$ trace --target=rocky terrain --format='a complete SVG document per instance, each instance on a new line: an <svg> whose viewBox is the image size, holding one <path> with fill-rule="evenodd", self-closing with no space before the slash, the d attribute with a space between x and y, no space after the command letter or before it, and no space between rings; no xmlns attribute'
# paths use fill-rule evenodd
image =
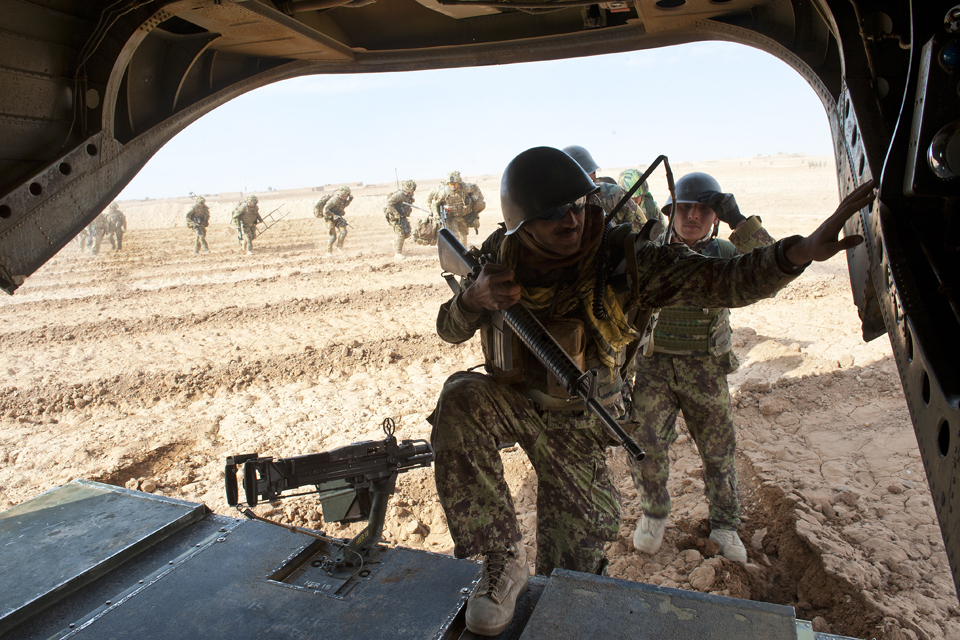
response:
<svg viewBox="0 0 960 640"><path fill-rule="evenodd" d="M223 487L223 457L248 452L286 456L325 450L365 439L380 439L383 418L395 418L401 438L429 438L428 416L447 375L482 362L478 339L456 347L439 341L434 328L437 307L449 297L434 249L408 243L407 258L395 260L381 205L394 185L355 186L345 252L326 256L326 230L310 211L321 194L310 190L259 194L261 211L287 215L255 242L255 255L243 255L227 220L240 194L211 195L210 255L193 255L193 236L182 221L190 200L120 202L130 224L123 251L104 250L95 258L71 243L11 296L0 299L0 507L5 509L76 478L87 478L204 503L217 513L242 517L226 504ZM738 463L745 515L741 532L751 560L745 567L727 562L707 538L707 510L698 455L684 427L671 455L674 508L663 546L654 557L637 554L630 541L639 513L637 496L619 451L611 454L624 501L622 537L609 546L610 575L636 581L791 605L819 631L861 638L908 640L960 637L960 610L891 350L885 338L863 344L842 257L814 266L775 298L733 312L734 342L742 367L730 377L740 445ZM774 236L810 232L838 203L833 161L812 167L810 158L779 156L676 166L678 176L696 169L712 173L748 213L759 213ZM428 468L403 474L388 514L386 541L443 553L453 549ZM535 477L520 449L503 452L531 561L535 553ZM344 536L357 528L324 523L314 499L298 498L256 507L259 515ZM480 232L490 233L499 219L499 176L474 176L489 201ZM658 202L667 198L662 177L651 180ZM438 181L419 181L418 204Z"/></svg>

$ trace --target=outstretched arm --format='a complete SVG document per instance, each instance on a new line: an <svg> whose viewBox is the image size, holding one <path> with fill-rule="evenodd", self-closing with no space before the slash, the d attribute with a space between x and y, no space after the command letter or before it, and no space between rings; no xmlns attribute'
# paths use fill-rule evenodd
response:
<svg viewBox="0 0 960 640"><path fill-rule="evenodd" d="M811 234L788 247L783 253L788 261L797 266L804 265L812 261L825 261L841 251L857 246L863 242L863 236L853 235L840 239L839 235L846 221L861 209L871 204L875 198L873 191L876 185L875 180L869 180L843 199L836 211Z"/></svg>

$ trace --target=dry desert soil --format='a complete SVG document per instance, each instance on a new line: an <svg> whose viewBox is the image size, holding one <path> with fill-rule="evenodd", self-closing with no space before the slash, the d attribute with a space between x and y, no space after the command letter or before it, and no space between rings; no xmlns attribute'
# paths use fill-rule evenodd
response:
<svg viewBox="0 0 960 640"><path fill-rule="evenodd" d="M450 296L434 248L408 243L406 259L395 259L382 207L394 184L355 186L345 252L326 256L326 230L311 210L321 193L311 189L257 194L264 214L281 205L285 217L256 241L254 256L241 254L228 215L242 194L211 194L210 255L193 255L193 236L183 223L190 199L120 202L130 222L123 250L90 255L71 242L10 297L0 298L0 510L77 478L86 478L204 503L216 513L241 517L226 504L222 482L225 455L254 452L285 456L321 451L366 439L380 439L383 418L395 418L401 438L429 438L428 416L447 375L482 362L478 339L456 346L440 342L434 328L437 307ZM863 343L842 256L813 266L775 298L733 312L734 347L743 366L730 377L739 441L738 465L745 516L740 534L750 554L747 566L727 562L709 541L699 457L684 427L671 453L673 510L664 543L655 557L638 554L630 541L639 514L637 497L620 452L611 453L624 503L621 537L609 545L610 575L629 580L790 605L819 632L888 640L960 638L960 609L888 339ZM832 159L780 156L677 165L674 172L708 171L735 195L745 214L759 214L775 237L810 232L839 202ZM404 474L388 511L387 542L449 554L452 546L429 468ZM521 450L503 451L530 559L535 555L535 476ZM305 497L257 506L259 515L344 536L357 528L323 523L315 500ZM478 241L499 222L499 176L464 177L478 183L488 200ZM666 199L665 180L659 170L650 183L659 203ZM438 180L419 180L418 205Z"/></svg>

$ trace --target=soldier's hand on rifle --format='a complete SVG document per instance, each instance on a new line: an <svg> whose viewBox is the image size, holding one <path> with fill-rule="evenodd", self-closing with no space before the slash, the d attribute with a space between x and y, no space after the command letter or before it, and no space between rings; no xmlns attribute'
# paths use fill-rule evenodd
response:
<svg viewBox="0 0 960 640"><path fill-rule="evenodd" d="M520 300L521 289L514 279L514 272L502 265L489 263L484 265L476 282L465 290L461 297L461 303L465 310L472 313L478 313L485 310L501 310L511 307Z"/></svg>
<svg viewBox="0 0 960 640"><path fill-rule="evenodd" d="M876 185L875 180L870 180L859 187L842 200L836 211L811 234L786 249L784 255L790 263L797 266L804 265L812 261L825 261L841 251L857 246L863 242L863 236L853 235L838 239L845 222L861 209L870 205L876 197L873 191Z"/></svg>

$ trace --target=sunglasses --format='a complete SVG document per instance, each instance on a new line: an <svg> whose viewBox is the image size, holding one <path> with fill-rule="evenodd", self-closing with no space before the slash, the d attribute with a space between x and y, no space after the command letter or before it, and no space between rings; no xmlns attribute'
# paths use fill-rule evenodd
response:
<svg viewBox="0 0 960 640"><path fill-rule="evenodd" d="M572 212L574 215L578 215L584 210L586 202L586 197L582 197L572 202L550 210L536 217L537 220L552 221L557 221L561 220L566 216L568 212Z"/></svg>

